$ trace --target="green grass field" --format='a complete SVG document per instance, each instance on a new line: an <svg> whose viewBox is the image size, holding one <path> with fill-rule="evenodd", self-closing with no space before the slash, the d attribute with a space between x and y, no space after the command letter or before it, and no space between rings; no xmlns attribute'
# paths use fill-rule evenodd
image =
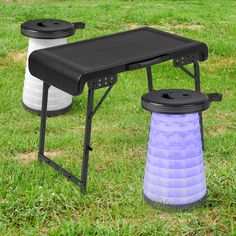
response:
<svg viewBox="0 0 236 236"><path fill-rule="evenodd" d="M236 72L236 1L231 1L114 1L20 1L0 0L0 235L160 235L236 235ZM209 48L209 60L201 63L202 89L205 93L212 92L224 93L223 102L213 104L209 110L204 113L204 125L206 150L204 154L208 191L208 196L205 205L191 211L179 212L153 209L142 200L142 189L150 118L150 114L141 108L140 98L147 90L145 69L119 75L118 82L97 113L93 122L92 145L94 149L90 157L88 190L85 196L80 195L79 188L54 171L49 167L36 161L39 131L39 117L24 111L21 104L27 46L28 40L19 33L20 23L35 18L59 18L71 21L84 21L87 25L85 30L78 31L68 42L71 42L144 26L150 26L205 42ZM79 175L81 168L81 160L87 95L85 91L82 96L75 97L72 110L65 115L48 119L46 146L50 156L58 162ZM180 70L173 67L171 62L153 67L156 88L194 88L194 83ZM96 92L96 101L104 93L103 89Z"/></svg>

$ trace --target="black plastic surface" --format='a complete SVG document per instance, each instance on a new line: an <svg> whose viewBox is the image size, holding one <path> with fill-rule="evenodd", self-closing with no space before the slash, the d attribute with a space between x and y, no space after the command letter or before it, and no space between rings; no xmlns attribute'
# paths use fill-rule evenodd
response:
<svg viewBox="0 0 236 236"><path fill-rule="evenodd" d="M199 112L207 109L210 105L209 97L201 92L191 90L179 89L167 89L163 90L155 90L148 93L142 96L141 101L142 106L147 110L152 112L156 112L170 114L181 114Z"/></svg>
<svg viewBox="0 0 236 236"><path fill-rule="evenodd" d="M54 19L37 19L35 20L31 20L26 22L21 25L21 33L26 36L31 38L50 39L63 38L68 37L74 34L76 29L83 29L85 26L85 24L81 22L73 23L67 21Z"/></svg>
<svg viewBox="0 0 236 236"><path fill-rule="evenodd" d="M141 68L153 64L187 55L193 53L197 55L196 60L202 61L207 59L208 51L206 44L161 31L147 27L137 29L83 41L35 51L29 56L29 67L31 74L44 81L73 95L78 95L82 93L85 83L91 79L117 74L128 70Z"/></svg>

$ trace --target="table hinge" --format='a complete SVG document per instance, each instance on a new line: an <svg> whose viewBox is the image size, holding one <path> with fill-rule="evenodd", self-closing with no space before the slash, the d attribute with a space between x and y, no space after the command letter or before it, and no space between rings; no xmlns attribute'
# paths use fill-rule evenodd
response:
<svg viewBox="0 0 236 236"><path fill-rule="evenodd" d="M117 80L117 75L112 75L114 76L108 76L100 78L93 79L88 81L88 87L91 89L95 89L93 90L97 89L110 86L113 84L115 84Z"/></svg>
<svg viewBox="0 0 236 236"><path fill-rule="evenodd" d="M173 59L173 65L176 67L181 67L181 66L193 63L198 60L198 55L196 54L191 54L187 55L176 58Z"/></svg>

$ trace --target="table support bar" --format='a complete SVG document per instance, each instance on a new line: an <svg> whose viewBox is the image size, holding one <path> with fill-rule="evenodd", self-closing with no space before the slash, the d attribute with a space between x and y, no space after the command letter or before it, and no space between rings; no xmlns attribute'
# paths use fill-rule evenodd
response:
<svg viewBox="0 0 236 236"><path fill-rule="evenodd" d="M104 94L101 98L92 112L90 113L89 118L92 118L95 114L98 109L101 105L107 96L108 94L111 90L114 85L115 84L111 84L105 92Z"/></svg>
<svg viewBox="0 0 236 236"><path fill-rule="evenodd" d="M74 182L72 183L78 184L76 185L82 184L82 181L75 176L71 173L62 167L58 164L47 157L46 156L39 153L38 154L39 158L40 156L41 161L43 161L57 171L65 176L68 180Z"/></svg>
<svg viewBox="0 0 236 236"><path fill-rule="evenodd" d="M193 79L195 80L195 75L193 74L183 66L178 67Z"/></svg>

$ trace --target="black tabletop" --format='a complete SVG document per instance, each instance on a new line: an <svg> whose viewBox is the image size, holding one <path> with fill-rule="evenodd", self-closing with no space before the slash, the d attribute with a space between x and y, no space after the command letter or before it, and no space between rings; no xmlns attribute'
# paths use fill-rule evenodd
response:
<svg viewBox="0 0 236 236"><path fill-rule="evenodd" d="M65 91L73 95L78 95L82 93L84 85L88 80L120 73L132 69L136 69L149 64L153 64L157 63L159 58L163 61L177 58L194 53L197 55L197 60L203 61L207 59L208 50L206 45L203 43L175 35L147 27L87 40L59 46L35 51L30 55L29 62L29 68L31 73L40 79Z"/></svg>

